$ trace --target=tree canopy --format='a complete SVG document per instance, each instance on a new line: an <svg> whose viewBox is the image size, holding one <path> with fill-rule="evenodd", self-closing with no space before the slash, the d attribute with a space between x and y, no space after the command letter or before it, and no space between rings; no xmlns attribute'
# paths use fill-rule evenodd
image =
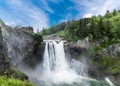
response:
<svg viewBox="0 0 120 86"><path fill-rule="evenodd" d="M41 33L42 33L43 36L46 35L54 34L62 32L63 33L64 31L64 34L60 35L60 36L69 41L76 41L84 38L88 36L92 36L92 41L98 41L103 40L103 42L111 44L113 43L117 43L120 42L120 11L118 11L114 10L114 11L110 13L109 10L108 10L104 16L94 16L90 18L82 18L78 20L74 20L61 23L62 24L55 25L48 29L43 29Z"/></svg>

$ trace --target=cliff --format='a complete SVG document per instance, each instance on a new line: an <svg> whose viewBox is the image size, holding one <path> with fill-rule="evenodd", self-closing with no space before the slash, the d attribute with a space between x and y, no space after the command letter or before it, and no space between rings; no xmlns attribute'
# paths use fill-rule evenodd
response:
<svg viewBox="0 0 120 86"><path fill-rule="evenodd" d="M4 24L1 20L0 22L0 75L4 75L3 76L7 75L8 77L12 77L17 78L23 80L28 80L28 78L24 73L20 72L19 66L26 66L27 68L31 68L31 69L36 67L37 64L41 61L42 61L42 56L44 55L42 55L44 51L44 47L42 42L43 40L41 36L37 34L33 33L31 27L21 27L21 30L19 26L18 30L16 26L16 28L13 28Z"/></svg>
<svg viewBox="0 0 120 86"><path fill-rule="evenodd" d="M76 59L77 61L81 61L86 64L87 64L89 78L90 77L98 79L104 79L105 77L109 77L113 83L117 85L117 86L120 85L120 74L119 69L120 69L119 65L120 61L120 44L118 43L119 44L114 44L104 48L105 47L101 47L100 42L90 42L88 37L82 40L78 40L77 42L65 42L65 52L70 54L67 54L70 59Z"/></svg>
<svg viewBox="0 0 120 86"><path fill-rule="evenodd" d="M23 80L28 80L28 77L24 74L21 72L11 64L10 60L7 56L7 50L6 52L7 48L5 42L3 40L1 29L0 27L0 76L14 77L15 78Z"/></svg>
<svg viewBox="0 0 120 86"><path fill-rule="evenodd" d="M2 35L7 47L7 52L8 56L10 59L12 64L17 67L18 65L23 64L24 64L29 67L35 67L36 64L37 66L38 61L39 63L42 58L42 52L44 51L42 47L42 42L43 40L41 36L34 33L30 31L24 30L23 31L23 27L20 28L20 26L17 30L17 28L14 29L9 26L4 25L6 24L1 24ZM28 29L29 27L24 28L26 29L26 28ZM30 28L31 30L31 27Z"/></svg>
<svg viewBox="0 0 120 86"><path fill-rule="evenodd" d="M10 64L9 59L6 57L5 56L3 53L3 51L5 48L3 46L3 41L2 37L1 28L0 29L0 74L3 74L5 70L9 68Z"/></svg>

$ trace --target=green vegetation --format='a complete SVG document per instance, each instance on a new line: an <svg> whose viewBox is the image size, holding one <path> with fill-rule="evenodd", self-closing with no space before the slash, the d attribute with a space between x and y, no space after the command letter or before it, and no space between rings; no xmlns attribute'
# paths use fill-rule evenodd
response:
<svg viewBox="0 0 120 86"><path fill-rule="evenodd" d="M0 76L0 86L35 86L33 84L27 81L23 81L16 79L12 78L8 78Z"/></svg>
<svg viewBox="0 0 120 86"><path fill-rule="evenodd" d="M120 11L117 11L115 10L111 13L110 14L108 10L104 16L94 16L90 18L82 18L78 20L74 21L74 20L66 22L64 22L60 24L54 26L48 29L43 29L42 32L39 33L43 35L43 36L53 34L57 34L55 35L60 36L69 41L76 41L84 38L88 36L89 37L90 35L91 41L95 42L97 41L101 41L101 45L102 47L106 47L114 43L119 43L120 41Z"/></svg>
<svg viewBox="0 0 120 86"><path fill-rule="evenodd" d="M27 66L33 68L34 68L38 65L37 64L43 59L39 57L42 57L43 53L44 52L42 42L43 44L43 39L41 35L39 34L28 31L24 31L25 34L31 36L29 37L33 39L31 44L30 45L32 44L33 45L29 47L33 50L29 51L29 52L26 56L24 60L24 64L25 62ZM28 44L28 46L29 46L29 45Z"/></svg>
<svg viewBox="0 0 120 86"><path fill-rule="evenodd" d="M120 56L120 51L117 51L117 54L119 58Z"/></svg>
<svg viewBox="0 0 120 86"><path fill-rule="evenodd" d="M40 40L43 41L42 36L39 34L33 32L27 31L25 31L23 32L30 36L34 38L39 40L40 42Z"/></svg>
<svg viewBox="0 0 120 86"><path fill-rule="evenodd" d="M120 58L114 58L106 56L104 56L100 58L95 58L94 60L94 64L100 65L104 70L105 68L105 73L108 74L110 74L120 76Z"/></svg>
<svg viewBox="0 0 120 86"><path fill-rule="evenodd" d="M1 30L0 28L0 85L1 86L33 86L33 84L27 81L28 79L28 77L23 73L19 71L16 67L12 66L11 62L10 64L10 59L3 54L3 53L2 51L1 53L2 49L6 49L4 48L8 46L4 46L2 45L3 41ZM1 19L0 21L1 23Z"/></svg>
<svg viewBox="0 0 120 86"><path fill-rule="evenodd" d="M56 33L60 31L63 31L64 30L66 26L66 22L63 22L63 23L56 25L48 29L45 29L43 28L42 32L39 33L43 35L48 35Z"/></svg>
<svg viewBox="0 0 120 86"><path fill-rule="evenodd" d="M56 33L55 34L55 35L60 37L64 38L66 34L65 31L60 31Z"/></svg>
<svg viewBox="0 0 120 86"><path fill-rule="evenodd" d="M43 40L42 36L41 35L41 34L34 33L29 31L25 31L23 32L30 36L35 40L33 40L34 44L33 42L34 45L39 45L39 47L40 47ZM37 47L36 46L36 48L37 48Z"/></svg>
<svg viewBox="0 0 120 86"><path fill-rule="evenodd" d="M89 40L91 44L90 52L92 53L93 63L97 65L102 69L103 69L104 73L109 74L116 75L120 75L120 58L119 60L120 55L120 51L117 51L117 57L110 57L109 55L107 56L103 56L102 53L103 48L105 48L109 46L109 45L116 44L120 43L120 10L118 11L114 10L114 11L110 13L108 10L104 16L94 16L90 18L82 18L78 20L74 20L66 22L64 22L58 25L56 25L48 29L44 29L39 33L42 34L44 36L54 34L55 36L59 36L63 38L68 41L76 41L86 38L84 37L89 37Z"/></svg>
<svg viewBox="0 0 120 86"><path fill-rule="evenodd" d="M4 23L3 22L0 18L0 24Z"/></svg>
<svg viewBox="0 0 120 86"><path fill-rule="evenodd" d="M4 73L3 75L4 75L10 78L13 77L16 79L24 80L28 80L28 78L25 74L21 72L17 69L14 67L10 66Z"/></svg>

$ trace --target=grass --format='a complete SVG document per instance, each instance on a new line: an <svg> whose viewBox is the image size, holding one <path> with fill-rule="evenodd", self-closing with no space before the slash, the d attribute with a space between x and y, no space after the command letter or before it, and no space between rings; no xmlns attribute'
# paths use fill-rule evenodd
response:
<svg viewBox="0 0 120 86"><path fill-rule="evenodd" d="M32 82L17 80L19 79L7 78L3 76L0 76L0 86L34 86L34 84L30 83Z"/></svg>

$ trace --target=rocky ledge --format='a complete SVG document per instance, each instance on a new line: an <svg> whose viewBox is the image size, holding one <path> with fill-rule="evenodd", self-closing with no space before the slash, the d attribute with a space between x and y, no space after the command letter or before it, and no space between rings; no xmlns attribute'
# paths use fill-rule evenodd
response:
<svg viewBox="0 0 120 86"><path fill-rule="evenodd" d="M86 38L82 40L78 40L77 42L65 42L65 52L70 54L67 54L68 57L73 59L80 60L84 58L85 59L88 66L89 66L88 69L88 75L93 78L100 79L104 79L105 77L109 77L109 78L115 85L119 86L120 84L120 70L119 72L120 68L120 44L114 44L109 46L105 48L103 48L99 47L99 44L94 43L90 43L88 38Z"/></svg>

